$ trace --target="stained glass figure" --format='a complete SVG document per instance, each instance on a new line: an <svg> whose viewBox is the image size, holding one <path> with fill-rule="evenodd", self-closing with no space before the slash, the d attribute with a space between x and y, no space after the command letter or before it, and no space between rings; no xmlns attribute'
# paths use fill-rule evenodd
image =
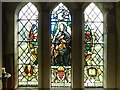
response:
<svg viewBox="0 0 120 90"><path fill-rule="evenodd" d="M104 40L103 39L103 16L101 12L97 6L93 3L92 3L85 9L84 14L84 21L85 19L84 24L84 59L85 57L84 64L84 86L87 87L103 87L103 59Z"/></svg>
<svg viewBox="0 0 120 90"><path fill-rule="evenodd" d="M66 7L61 3L52 11L51 16L51 87L70 87L71 85L71 16L69 11L67 7Z"/></svg>
<svg viewBox="0 0 120 90"><path fill-rule="evenodd" d="M38 84L38 13L37 8L31 3L26 4L20 11L19 14L18 24L19 23L18 40L18 72L19 86L37 86Z"/></svg>

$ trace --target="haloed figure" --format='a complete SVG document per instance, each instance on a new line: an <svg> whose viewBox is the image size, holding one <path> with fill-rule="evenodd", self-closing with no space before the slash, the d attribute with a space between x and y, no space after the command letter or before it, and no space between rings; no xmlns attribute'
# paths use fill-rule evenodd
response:
<svg viewBox="0 0 120 90"><path fill-rule="evenodd" d="M56 62L56 64L59 63L61 65L66 65L70 64L70 60L71 46L71 31L69 29L71 28L67 28L70 26L67 26L65 22L60 22L58 26L58 28L57 32L56 32L54 37L53 38L53 42L52 42L54 45L54 49L52 47L52 51L53 50L55 50L51 52L54 53L53 58L52 56L52 61Z"/></svg>

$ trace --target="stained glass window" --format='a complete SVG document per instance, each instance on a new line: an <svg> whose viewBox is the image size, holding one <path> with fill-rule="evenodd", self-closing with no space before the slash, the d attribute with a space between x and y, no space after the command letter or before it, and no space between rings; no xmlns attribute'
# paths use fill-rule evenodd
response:
<svg viewBox="0 0 120 90"><path fill-rule="evenodd" d="M97 6L93 3L92 3L85 9L84 14L84 59L85 57L84 62L84 86L87 87L103 87L103 72L104 68L103 66L104 62L102 61L104 61L103 54L104 44L103 35L104 37L103 32L103 16L101 12Z"/></svg>
<svg viewBox="0 0 120 90"><path fill-rule="evenodd" d="M18 74L19 86L37 86L38 84L38 13L37 8L31 3L26 4L20 11L19 14L18 24L19 22L18 38L18 43L17 41L18 45L18 72L19 70Z"/></svg>
<svg viewBox="0 0 120 90"><path fill-rule="evenodd" d="M67 7L66 7L61 3L52 11L51 16L51 87L70 87L71 85L71 16L69 11Z"/></svg>

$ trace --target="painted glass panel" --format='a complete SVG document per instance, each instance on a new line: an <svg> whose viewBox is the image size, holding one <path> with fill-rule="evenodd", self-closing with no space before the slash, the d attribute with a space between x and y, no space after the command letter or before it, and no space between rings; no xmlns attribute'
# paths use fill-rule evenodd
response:
<svg viewBox="0 0 120 90"><path fill-rule="evenodd" d="M103 87L103 69L104 71L103 63L104 65L103 58L104 41L103 38L103 16L101 12L97 6L93 3L92 3L85 9L84 14L84 21L85 19L84 24L84 59L85 57L84 62L84 86L87 87Z"/></svg>
<svg viewBox="0 0 120 90"><path fill-rule="evenodd" d="M66 7L61 3L52 11L51 16L51 87L70 87L71 85L71 16L69 11L67 7Z"/></svg>
<svg viewBox="0 0 120 90"><path fill-rule="evenodd" d="M18 24L19 22L18 38L18 43L17 41L18 45L18 72L19 86L37 86L38 84L38 13L37 8L31 3L26 4L20 11L19 14Z"/></svg>

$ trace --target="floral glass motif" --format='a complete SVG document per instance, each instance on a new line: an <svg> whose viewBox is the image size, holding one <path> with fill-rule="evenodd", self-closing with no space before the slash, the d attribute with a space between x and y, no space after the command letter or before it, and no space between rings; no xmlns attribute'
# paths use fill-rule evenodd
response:
<svg viewBox="0 0 120 90"><path fill-rule="evenodd" d="M93 3L92 3L85 9L84 14L84 21L85 19L84 24L84 59L85 57L84 64L84 86L87 87L103 87L103 59L104 40L103 39L103 16L101 12L97 6Z"/></svg>
<svg viewBox="0 0 120 90"><path fill-rule="evenodd" d="M69 10L61 3L52 11L51 16L51 87L70 87L71 85L71 16Z"/></svg>
<svg viewBox="0 0 120 90"><path fill-rule="evenodd" d="M19 23L18 40L18 68L19 74L18 72L19 86L37 86L38 84L38 13L37 8L31 3L29 3L27 4L20 10L19 15L18 23Z"/></svg>

